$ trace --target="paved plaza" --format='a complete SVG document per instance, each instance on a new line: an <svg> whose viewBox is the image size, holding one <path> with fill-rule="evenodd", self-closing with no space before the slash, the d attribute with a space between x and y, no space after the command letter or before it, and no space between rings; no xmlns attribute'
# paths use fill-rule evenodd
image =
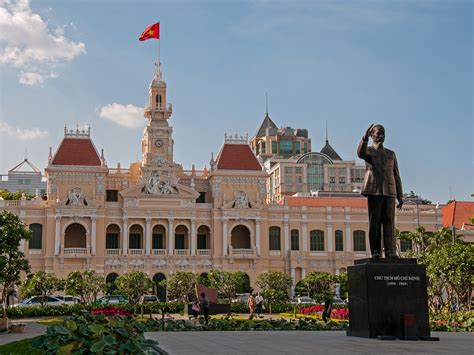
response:
<svg viewBox="0 0 474 355"><path fill-rule="evenodd" d="M372 339L349 337L343 331L271 331L261 332L255 331L221 332L213 331L211 332L194 332L146 333L147 337L158 341L160 348L173 355L218 354L255 354L262 355L289 354L293 355L306 354L436 354L461 354L472 355L474 347L474 336L470 333L443 333L433 332L432 335L440 338L440 342L410 341L383 341Z"/></svg>

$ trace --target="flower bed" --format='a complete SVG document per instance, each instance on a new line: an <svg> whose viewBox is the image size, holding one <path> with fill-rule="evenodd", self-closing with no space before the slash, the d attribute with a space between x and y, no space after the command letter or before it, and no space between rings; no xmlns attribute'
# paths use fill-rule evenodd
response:
<svg viewBox="0 0 474 355"><path fill-rule="evenodd" d="M320 305L316 305L311 307L302 308L299 310L299 314L306 315L320 315L322 314L324 310L324 306ZM337 309L332 309L331 314L331 318L344 320L348 320L349 318L349 312L347 308L339 308Z"/></svg>
<svg viewBox="0 0 474 355"><path fill-rule="evenodd" d="M94 309L90 311L90 314L95 315L116 316L132 316L133 313L123 308L120 308L112 306L109 306L105 307Z"/></svg>

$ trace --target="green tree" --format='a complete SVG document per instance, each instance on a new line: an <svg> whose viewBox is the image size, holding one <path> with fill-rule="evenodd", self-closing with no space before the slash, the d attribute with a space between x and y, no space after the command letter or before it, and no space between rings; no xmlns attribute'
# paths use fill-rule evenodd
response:
<svg viewBox="0 0 474 355"><path fill-rule="evenodd" d="M183 272L179 271L172 274L172 275L166 282L168 293L169 299L176 299L185 301L186 300L190 301L196 299L195 292L195 288L198 283L199 279L199 275L197 273L187 272Z"/></svg>
<svg viewBox="0 0 474 355"><path fill-rule="evenodd" d="M438 302L448 301L448 305L454 304L458 304L458 310L470 311L471 307L471 295L473 287L474 253L474 245L460 242L453 244L444 244L424 256L423 261L427 267L428 285L432 308L434 308L435 297Z"/></svg>
<svg viewBox="0 0 474 355"><path fill-rule="evenodd" d="M472 271L474 268L474 263L472 255L474 246L464 243L458 236L454 237L451 230L447 228L443 228L435 232L427 232L423 227L419 227L415 232L398 233L398 239L404 239L411 240L415 247L413 251L407 253L407 257L412 257L417 259L418 263L425 265L427 272L428 298L429 305L432 311L436 313L456 303L459 310L466 309L470 310L470 303L472 287Z"/></svg>
<svg viewBox="0 0 474 355"><path fill-rule="evenodd" d="M138 271L134 271L118 276L115 282L117 289L120 293L128 297L129 302L133 305L136 306L139 302L141 296L148 293L153 286L152 281L147 277L145 273Z"/></svg>
<svg viewBox="0 0 474 355"><path fill-rule="evenodd" d="M304 277L303 281L308 291L309 296L319 303L323 303L327 298L332 298L334 294L334 288L338 278L334 275L324 272L310 272Z"/></svg>
<svg viewBox="0 0 474 355"><path fill-rule="evenodd" d="M24 254L20 249L21 240L29 240L31 233L22 221L14 214L3 210L0 214L0 285L2 288L3 317L6 317L6 306L8 294L13 290L14 286L21 284L21 272L29 272L30 268L29 263Z"/></svg>
<svg viewBox="0 0 474 355"><path fill-rule="evenodd" d="M68 294L75 296L80 296L82 303L91 303L95 302L99 293L106 291L106 283L104 277L96 274L94 270L87 270L82 273L77 270L70 273L67 277L65 283L65 289Z"/></svg>
<svg viewBox="0 0 474 355"><path fill-rule="evenodd" d="M256 284L262 291L262 295L266 301L269 305L269 309L271 313L271 305L279 302L283 302L289 300L289 290L292 284L292 280L290 276L283 272L274 271L270 271L260 274L258 277Z"/></svg>
<svg viewBox="0 0 474 355"><path fill-rule="evenodd" d="M223 297L230 302L231 299L235 297L237 289L242 288L245 281L245 275L241 272L233 272L217 270L213 269L209 274L209 279L210 287L216 288Z"/></svg>
<svg viewBox="0 0 474 355"><path fill-rule="evenodd" d="M40 271L28 276L20 290L23 297L28 298L26 297L40 296L40 301L42 307L47 300L48 296L52 295L56 291L60 291L64 289L64 280L57 277L52 273L44 271Z"/></svg>
<svg viewBox="0 0 474 355"><path fill-rule="evenodd" d="M339 285L339 293L341 298L343 299L347 299L348 295L348 281L347 272L342 272L334 278L336 278L336 283L340 284Z"/></svg>
<svg viewBox="0 0 474 355"><path fill-rule="evenodd" d="M5 200L19 200L23 198L23 194L27 200L31 200L34 196L35 195L32 195L26 191L21 191L11 192L7 190L1 189L0 190L0 197L4 199Z"/></svg>

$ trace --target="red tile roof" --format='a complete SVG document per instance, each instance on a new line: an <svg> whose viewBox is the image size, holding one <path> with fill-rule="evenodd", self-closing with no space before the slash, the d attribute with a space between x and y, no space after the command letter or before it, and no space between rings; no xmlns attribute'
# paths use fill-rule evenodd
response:
<svg viewBox="0 0 474 355"><path fill-rule="evenodd" d="M444 227L450 227L454 226L456 229L460 229L465 224L471 224L470 218L474 218L474 202L462 201L453 201L443 208L442 213L442 221Z"/></svg>
<svg viewBox="0 0 474 355"><path fill-rule="evenodd" d="M86 166L101 166L101 161L92 141L88 138L64 138L57 151L52 162L53 165L63 165Z"/></svg>
<svg viewBox="0 0 474 355"><path fill-rule="evenodd" d="M325 197L284 197L284 200L288 206L293 206L322 207L326 206L337 207L367 207L367 200L364 198L357 198Z"/></svg>
<svg viewBox="0 0 474 355"><path fill-rule="evenodd" d="M219 153L217 157L217 169L244 170L257 170L261 171L262 167L248 144L234 144L226 143L222 148Z"/></svg>

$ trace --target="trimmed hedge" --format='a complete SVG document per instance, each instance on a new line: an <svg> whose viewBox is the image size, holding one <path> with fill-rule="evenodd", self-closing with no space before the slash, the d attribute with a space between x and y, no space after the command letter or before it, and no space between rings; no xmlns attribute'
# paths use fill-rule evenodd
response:
<svg viewBox="0 0 474 355"><path fill-rule="evenodd" d="M53 316L68 316L77 314L84 310L88 311L99 308L103 308L105 305L88 305L79 304L75 305L47 306L42 307L38 306L13 307L7 309L7 316L10 318L19 318ZM178 302L154 302L136 306L135 313L141 313L143 308L143 314L159 314L163 312L167 314L176 314L184 312L184 303ZM276 304L271 306L273 314L284 313L293 313L296 306L297 313L300 308L312 306L304 304L295 305L291 304ZM242 303L231 303L230 309L231 313L249 313L249 309L247 305ZM125 305L114 305L114 307L123 308L131 312L134 312L134 307L129 304ZM262 313L269 313L269 306L265 304L265 308Z"/></svg>
<svg viewBox="0 0 474 355"><path fill-rule="evenodd" d="M10 318L19 318L53 316L68 316L78 314L85 310L86 311L91 311L89 310L105 307L102 305L88 305L78 304L76 305L44 306L45 307L37 306L13 307L7 309L7 316ZM147 303L142 306L140 305L136 307L136 312L140 313L143 306L143 313L146 314L153 313L158 314L162 312L171 314L184 312L184 304L179 302L157 302L155 303ZM114 305L114 307L125 309L133 313L134 307L129 304L127 305Z"/></svg>

